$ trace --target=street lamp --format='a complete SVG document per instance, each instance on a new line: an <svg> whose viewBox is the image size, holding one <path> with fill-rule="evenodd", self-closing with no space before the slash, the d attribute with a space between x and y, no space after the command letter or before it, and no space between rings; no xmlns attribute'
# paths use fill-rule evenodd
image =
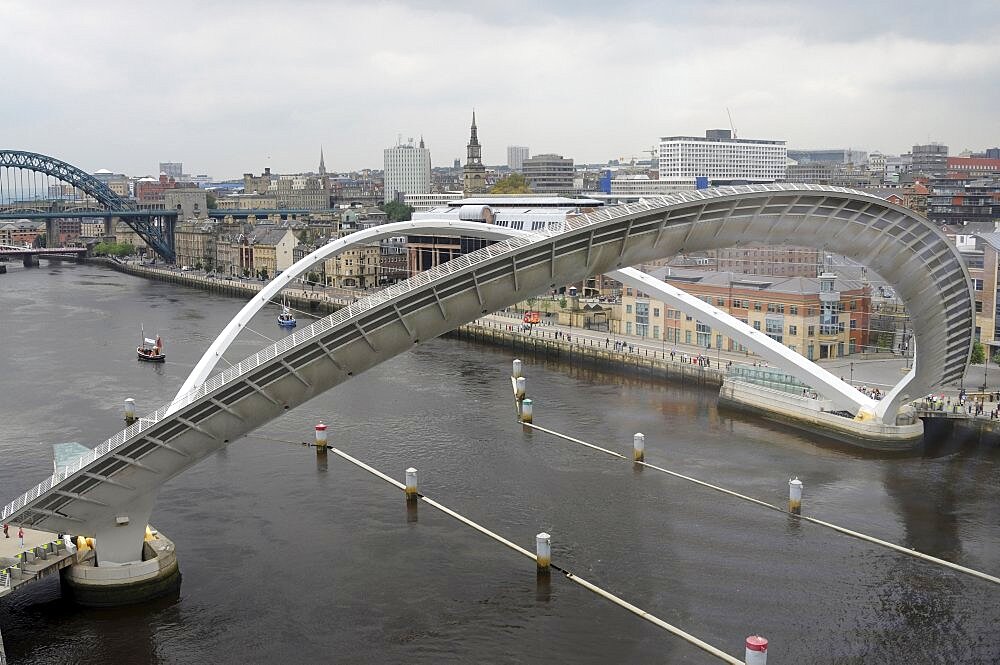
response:
<svg viewBox="0 0 1000 665"><path fill-rule="evenodd" d="M854 365L853 361L851 362L850 363L850 383L853 387L853 373Z"/></svg>
<svg viewBox="0 0 1000 665"><path fill-rule="evenodd" d="M994 343L993 340L989 342L984 342L985 352L984 375L983 392L985 393L987 391L988 379L988 366L990 357Z"/></svg>

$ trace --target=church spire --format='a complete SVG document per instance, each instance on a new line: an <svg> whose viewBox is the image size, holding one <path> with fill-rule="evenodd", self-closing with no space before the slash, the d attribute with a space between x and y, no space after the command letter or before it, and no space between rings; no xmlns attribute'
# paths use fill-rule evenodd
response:
<svg viewBox="0 0 1000 665"><path fill-rule="evenodd" d="M485 193L486 189L485 185L486 179L485 167L482 163L481 147L478 138L475 114L473 109L470 140L467 146L467 161L463 170L463 191L466 196Z"/></svg>
<svg viewBox="0 0 1000 665"><path fill-rule="evenodd" d="M326 169L324 159L323 149L321 145L320 160L318 170L319 175L326 175Z"/></svg>

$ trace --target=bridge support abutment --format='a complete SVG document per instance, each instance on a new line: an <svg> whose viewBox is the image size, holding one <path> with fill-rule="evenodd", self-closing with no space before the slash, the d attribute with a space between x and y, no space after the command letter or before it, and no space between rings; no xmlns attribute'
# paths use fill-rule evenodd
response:
<svg viewBox="0 0 1000 665"><path fill-rule="evenodd" d="M143 544L142 551L143 560L120 565L95 565L78 564L65 568L60 572L64 596L82 605L96 607L109 607L141 603L176 593L180 586L181 576L174 543L162 534L153 531ZM101 545L97 543L99 555Z"/></svg>
<svg viewBox="0 0 1000 665"><path fill-rule="evenodd" d="M39 265L38 257L33 254L27 253L23 255L23 264L25 268L35 267Z"/></svg>
<svg viewBox="0 0 1000 665"><path fill-rule="evenodd" d="M171 593L179 587L180 573L174 543L163 535L146 528L157 493L154 491L133 500L97 528L95 535L96 558L92 565L82 564L74 565L62 570L62 582L67 596L83 605L104 607L140 603Z"/></svg>

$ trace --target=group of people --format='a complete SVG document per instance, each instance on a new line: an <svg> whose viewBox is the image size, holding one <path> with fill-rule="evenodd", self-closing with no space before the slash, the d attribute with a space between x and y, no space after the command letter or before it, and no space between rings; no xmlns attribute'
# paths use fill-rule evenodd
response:
<svg viewBox="0 0 1000 665"><path fill-rule="evenodd" d="M19 526L17 536L20 540L21 547L24 545L24 532L23 527ZM4 538L10 538L9 529L9 524L4 522L3 527Z"/></svg>
<svg viewBox="0 0 1000 665"><path fill-rule="evenodd" d="M681 362L685 364L689 363L697 365L701 367L710 367L711 363L710 357L699 354L697 355L691 355L683 353L679 356ZM671 349L670 354L671 361L676 361L677 354L675 349ZM731 361L727 361L727 368L732 365Z"/></svg>
<svg viewBox="0 0 1000 665"><path fill-rule="evenodd" d="M858 389L869 397L876 400L881 400L884 396L884 394L879 388L875 387L870 388L865 385L863 385Z"/></svg>
<svg viewBox="0 0 1000 665"><path fill-rule="evenodd" d="M613 347L615 352L626 352L633 353L635 347L631 344L620 340L613 340ZM610 338L606 338L606 348L612 348L612 341Z"/></svg>

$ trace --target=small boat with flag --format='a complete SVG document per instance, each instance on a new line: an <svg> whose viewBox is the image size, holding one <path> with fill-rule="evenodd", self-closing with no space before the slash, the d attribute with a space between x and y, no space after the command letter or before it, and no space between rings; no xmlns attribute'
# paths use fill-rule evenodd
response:
<svg viewBox="0 0 1000 665"><path fill-rule="evenodd" d="M287 304L287 302L283 302L282 307L282 311L277 318L278 325L284 328L293 328L297 325L297 321L292 314L290 309Z"/></svg>
<svg viewBox="0 0 1000 665"><path fill-rule="evenodd" d="M144 330L141 334L142 340L142 344L137 349L137 357L139 361L157 363L161 363L165 362L165 355L163 352L163 343L159 334L155 340L144 337Z"/></svg>

